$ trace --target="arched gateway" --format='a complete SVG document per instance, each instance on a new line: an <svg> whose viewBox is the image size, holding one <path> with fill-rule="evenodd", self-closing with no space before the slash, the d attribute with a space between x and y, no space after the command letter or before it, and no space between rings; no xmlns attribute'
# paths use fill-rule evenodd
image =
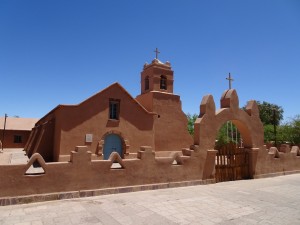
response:
<svg viewBox="0 0 300 225"><path fill-rule="evenodd" d="M254 100L249 101L245 110L239 109L239 100L235 89L225 90L220 101L222 108L216 111L215 103L212 95L208 95L203 97L200 107L200 114L195 123L194 144L199 146L199 150L208 151L214 151L215 142L218 132L222 125L228 121L232 121L236 126L242 135L244 146L248 153L249 157L249 177L253 177L258 150L264 144L263 139L264 141L263 125L259 117L259 112L257 104Z"/></svg>

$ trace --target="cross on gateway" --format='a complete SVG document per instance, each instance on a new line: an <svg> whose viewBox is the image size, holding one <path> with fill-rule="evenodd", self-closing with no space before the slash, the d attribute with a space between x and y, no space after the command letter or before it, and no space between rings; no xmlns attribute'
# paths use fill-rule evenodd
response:
<svg viewBox="0 0 300 225"><path fill-rule="evenodd" d="M158 54L160 53L157 47L154 52L156 53L156 59L158 59Z"/></svg>
<svg viewBox="0 0 300 225"><path fill-rule="evenodd" d="M232 87L232 81L234 81L233 77L232 79L230 72L229 75L226 79L229 81L229 89L233 88Z"/></svg>

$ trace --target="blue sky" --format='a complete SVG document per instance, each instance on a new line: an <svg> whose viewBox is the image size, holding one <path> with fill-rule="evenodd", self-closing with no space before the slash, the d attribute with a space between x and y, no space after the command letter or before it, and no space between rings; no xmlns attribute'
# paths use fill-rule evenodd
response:
<svg viewBox="0 0 300 225"><path fill-rule="evenodd" d="M84 1L32 0L0 0L0 90L1 98L0 115L40 118L59 104L77 104L117 81L134 97L140 93L140 73L145 62L151 62L155 55L154 51L157 46L161 52L159 59L164 62L169 60L175 73L174 92L180 95L184 112L199 113L199 105L204 95L212 94L219 109L219 100L224 90L228 88L228 83L225 78L230 71L234 79L233 87L237 90L242 107L247 101L253 99L277 104L283 107L285 119L300 113L300 0L253 0L249 1L231 0L188 0L184 1L164 0L143 1L139 0L88 0Z"/></svg>

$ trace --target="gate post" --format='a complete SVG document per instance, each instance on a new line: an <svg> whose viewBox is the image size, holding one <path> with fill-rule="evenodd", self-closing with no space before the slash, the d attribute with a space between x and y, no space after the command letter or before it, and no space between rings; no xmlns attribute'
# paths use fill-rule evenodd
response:
<svg viewBox="0 0 300 225"><path fill-rule="evenodd" d="M258 154L259 148L250 148L249 151L249 175L252 180L254 178L256 166Z"/></svg>
<svg viewBox="0 0 300 225"><path fill-rule="evenodd" d="M203 180L208 179L216 178L215 177L215 162L216 158L217 150L208 150L206 151L206 155L205 162L203 172Z"/></svg>

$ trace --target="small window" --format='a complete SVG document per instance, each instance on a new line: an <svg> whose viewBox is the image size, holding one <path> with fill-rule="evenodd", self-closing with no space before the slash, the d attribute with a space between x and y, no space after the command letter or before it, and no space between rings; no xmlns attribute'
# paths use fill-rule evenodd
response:
<svg viewBox="0 0 300 225"><path fill-rule="evenodd" d="M120 104L120 100L116 99L110 99L109 102L109 119L119 120Z"/></svg>
<svg viewBox="0 0 300 225"><path fill-rule="evenodd" d="M149 90L149 76L146 76L145 81L145 90Z"/></svg>
<svg viewBox="0 0 300 225"><path fill-rule="evenodd" d="M20 135L14 135L14 143L22 143L22 136Z"/></svg>
<svg viewBox="0 0 300 225"><path fill-rule="evenodd" d="M166 76L162 75L161 74L160 85L160 89L165 90L167 90L167 80Z"/></svg>

